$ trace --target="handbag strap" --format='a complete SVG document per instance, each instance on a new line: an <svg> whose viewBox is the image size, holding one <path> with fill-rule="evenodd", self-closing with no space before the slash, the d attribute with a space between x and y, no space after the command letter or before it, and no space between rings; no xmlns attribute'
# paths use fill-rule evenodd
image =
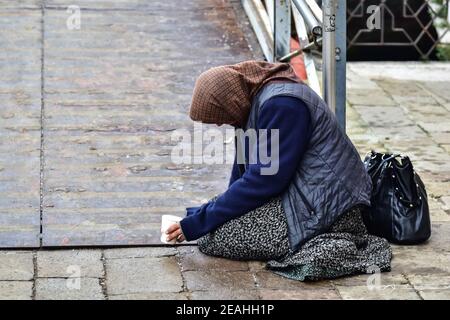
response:
<svg viewBox="0 0 450 320"><path fill-rule="evenodd" d="M377 168L378 169L375 169L374 175L378 174L379 170L381 170L382 166L387 162L399 156L402 156L399 154L393 154L388 157L384 159L383 158L386 154L382 154L382 160L381 161Z"/></svg>

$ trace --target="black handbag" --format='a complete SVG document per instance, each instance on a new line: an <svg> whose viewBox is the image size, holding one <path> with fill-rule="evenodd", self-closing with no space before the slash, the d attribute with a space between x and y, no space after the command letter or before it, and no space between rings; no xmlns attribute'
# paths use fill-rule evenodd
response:
<svg viewBox="0 0 450 320"><path fill-rule="evenodd" d="M417 244L425 241L431 236L431 229L427 195L424 184L419 176L414 170L413 166L408 156L402 156L399 154L386 154L378 153L372 150L364 159L364 165L372 181L371 207L363 215L364 221L368 229L369 233L385 238L392 243L405 244Z"/></svg>

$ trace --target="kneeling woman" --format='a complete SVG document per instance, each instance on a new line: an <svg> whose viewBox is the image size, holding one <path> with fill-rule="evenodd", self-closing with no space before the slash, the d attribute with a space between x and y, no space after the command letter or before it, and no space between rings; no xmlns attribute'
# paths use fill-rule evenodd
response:
<svg viewBox="0 0 450 320"><path fill-rule="evenodd" d="M187 208L187 216L178 224L172 225L168 232L168 238L180 241L198 239L199 249L206 254L233 259L263 260L268 261L267 267L282 275L299 280L314 280L366 272L373 268L383 271L390 270L391 250L386 240L368 235L361 216L363 210L370 205L371 181L355 148L350 140L339 127L334 115L319 96L299 79L288 64L250 61L232 65L213 68L203 73L196 82L190 112L192 120L220 125L228 124L245 131L255 129L257 138L254 142L242 135L237 137L236 155L228 190L199 207ZM269 151L272 162L261 161L259 152L262 148ZM265 128L267 135L260 134Z"/></svg>

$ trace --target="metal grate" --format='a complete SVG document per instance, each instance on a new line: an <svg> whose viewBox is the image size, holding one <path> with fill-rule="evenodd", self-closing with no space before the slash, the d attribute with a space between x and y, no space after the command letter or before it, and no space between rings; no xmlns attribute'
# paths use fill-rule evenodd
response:
<svg viewBox="0 0 450 320"><path fill-rule="evenodd" d="M448 0L348 0L347 17L348 28L347 35L349 58L353 60L385 60L390 57L394 60L423 59L436 59L436 48L438 44L447 41L449 33L449 23Z"/></svg>

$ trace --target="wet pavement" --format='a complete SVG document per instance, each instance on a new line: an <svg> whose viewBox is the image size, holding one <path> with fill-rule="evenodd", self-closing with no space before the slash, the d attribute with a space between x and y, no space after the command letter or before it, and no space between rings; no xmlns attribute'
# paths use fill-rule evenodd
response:
<svg viewBox="0 0 450 320"><path fill-rule="evenodd" d="M0 183L0 247L14 247L23 249L0 251L0 298L25 299L205 299L349 299L394 298L417 299L450 298L450 69L450 63L350 63L348 69L347 131L362 156L371 149L407 153L427 186L434 233L428 243L418 246L394 246L392 272L379 275L365 275L315 283L302 283L285 279L268 272L260 262L237 262L203 256L195 246L122 248L98 248L105 245L159 244L159 224L161 213L182 215L184 206L195 205L224 190L229 174L229 165L175 165L170 160L172 131L179 128L194 129L186 113L196 75L211 66L237 62L259 56L258 50L249 50L255 42L238 2L214 0L172 1L77 1L82 10L80 30L69 30L66 25L71 1L58 0L38 1L0 1L0 42L4 49L0 53ZM80 245L94 247L90 249L70 249ZM66 246L61 251L48 248Z"/></svg>
<svg viewBox="0 0 450 320"><path fill-rule="evenodd" d="M183 164L174 166L169 155L177 141L171 141L173 130L185 128L192 132L193 127L187 113L194 82L199 73L210 67L249 59L253 56L236 21L232 5L221 0L166 1L77 1L80 11L80 29L69 29L66 23L73 23L67 10L72 1L48 0L42 8L39 1L1 1L2 77L1 88L2 102L0 132L4 139L0 147L1 211L0 247L77 246L159 244L160 215L165 214L182 214L185 206L197 205L221 191L226 185L227 165Z"/></svg>

